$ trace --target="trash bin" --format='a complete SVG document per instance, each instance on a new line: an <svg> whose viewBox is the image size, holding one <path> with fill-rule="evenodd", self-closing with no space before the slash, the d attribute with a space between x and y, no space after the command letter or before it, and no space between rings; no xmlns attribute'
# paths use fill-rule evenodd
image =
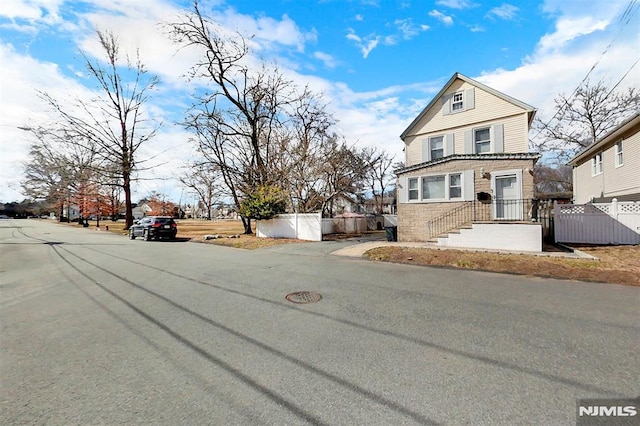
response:
<svg viewBox="0 0 640 426"><path fill-rule="evenodd" d="M387 226L389 227L385 227L387 241L391 242L393 241L397 241L397 226Z"/></svg>

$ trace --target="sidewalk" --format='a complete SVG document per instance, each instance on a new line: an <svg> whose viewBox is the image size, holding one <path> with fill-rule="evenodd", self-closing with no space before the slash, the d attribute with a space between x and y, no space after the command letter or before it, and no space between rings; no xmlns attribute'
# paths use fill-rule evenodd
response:
<svg viewBox="0 0 640 426"><path fill-rule="evenodd" d="M518 251L496 250L474 248L452 247L444 247L435 245L435 243L421 242L398 242L376 241L371 241L346 247L332 252L330 254L339 256L352 257L361 257L369 250L380 247L422 248L436 250L458 250L476 252L511 254L517 254L547 257L558 257L582 259L589 259L598 260L597 258L577 250L570 252L530 252Z"/></svg>

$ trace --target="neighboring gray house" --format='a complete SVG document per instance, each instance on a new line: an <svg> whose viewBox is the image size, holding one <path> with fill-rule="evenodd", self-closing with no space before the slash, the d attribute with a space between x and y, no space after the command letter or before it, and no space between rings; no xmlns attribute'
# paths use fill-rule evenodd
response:
<svg viewBox="0 0 640 426"><path fill-rule="evenodd" d="M574 157L568 164L573 167L573 193L574 203L581 204L592 202L610 202L614 197L619 201L640 201L640 112L638 112Z"/></svg>

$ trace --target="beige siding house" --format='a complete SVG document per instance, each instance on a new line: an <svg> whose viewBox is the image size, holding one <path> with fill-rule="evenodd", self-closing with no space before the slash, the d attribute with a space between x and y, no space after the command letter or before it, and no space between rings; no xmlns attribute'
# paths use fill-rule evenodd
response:
<svg viewBox="0 0 640 426"><path fill-rule="evenodd" d="M529 211L533 190L532 170L540 155L528 152L528 132L536 111L533 107L460 74L456 73L400 136L405 144L405 168L396 171L398 178L398 240L403 241L429 241L445 232L473 222L530 222Z"/></svg>
<svg viewBox="0 0 640 426"><path fill-rule="evenodd" d="M640 113L636 113L611 132L597 141L575 157L568 163L573 169L574 202L579 205L591 202L610 202L614 197L621 201L640 201Z"/></svg>

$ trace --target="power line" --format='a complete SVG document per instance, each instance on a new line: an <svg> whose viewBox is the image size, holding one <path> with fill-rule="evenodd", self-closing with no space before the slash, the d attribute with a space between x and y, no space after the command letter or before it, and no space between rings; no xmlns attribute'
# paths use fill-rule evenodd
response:
<svg viewBox="0 0 640 426"><path fill-rule="evenodd" d="M625 9L625 10L619 19L617 24L620 25L625 18L627 18L623 25L619 27L619 29L612 41L608 44L582 80L576 87L568 98L565 99L565 106L569 107L569 100L574 97L579 88L586 81L609 50L611 47L617 40L624 27L629 24L633 16L637 12L638 7L633 11L635 5L636 7L637 0L631 0ZM530 140L537 138L562 111L563 107L559 107L555 113ZM605 100L628 74L638 61L637 60L618 82L605 98Z"/></svg>
<svg viewBox="0 0 640 426"><path fill-rule="evenodd" d="M605 97L606 100L609 96L631 71L635 66L636 65L640 62L640 58L638 58L631 66L621 78L613 87L607 94Z"/></svg>

